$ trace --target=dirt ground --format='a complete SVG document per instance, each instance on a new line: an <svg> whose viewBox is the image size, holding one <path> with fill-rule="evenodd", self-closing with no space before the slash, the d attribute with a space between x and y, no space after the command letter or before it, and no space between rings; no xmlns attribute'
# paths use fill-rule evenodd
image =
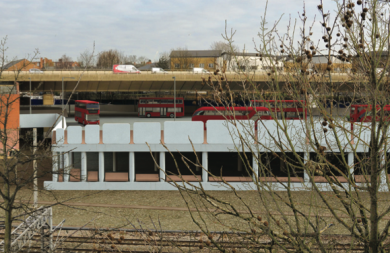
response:
<svg viewBox="0 0 390 253"><path fill-rule="evenodd" d="M183 198L178 191L54 191L50 192L42 191L39 195L39 201L54 202L60 202L67 201L62 204L53 206L53 220L55 225L66 218L65 226L73 226L102 227L106 228L121 227L129 229L138 228L170 230L200 230L193 221ZM265 212L267 208L275 215L276 219L284 220L280 213L286 214L286 219L293 219L292 212L282 201L274 202L269 194L260 194L255 191L245 191L239 192L237 197L233 192L221 191L210 192L212 196L232 204L239 210L247 213L246 204L256 215L260 215L266 219ZM295 192L292 196L297 207L302 211L313 216L319 215L326 224L333 223L335 224L329 233L343 234L348 232L343 227L331 214L319 197L315 197L312 192ZM193 215L197 221L205 221L210 231L231 230L230 226L238 228L248 229L247 225L232 217L218 216L221 221L228 226L223 226L207 212L201 212L202 220L197 213ZM343 217L347 217L345 212L334 196L328 193L322 194L334 208L335 212ZM390 207L390 196L386 194L380 194L380 211ZM32 194L31 190L23 190L19 195L19 200L31 202ZM280 192L274 192L284 201L288 201L287 194ZM367 207L370 205L366 194L360 194ZM383 221L382 227L390 220L390 214ZM198 208L204 210L205 206L198 201ZM345 219L346 223L351 223L351 219ZM194 208L194 204L190 202L189 207ZM118 205L116 206L101 206L103 205ZM184 197L190 201L191 197ZM87 206L96 204L100 206Z"/></svg>

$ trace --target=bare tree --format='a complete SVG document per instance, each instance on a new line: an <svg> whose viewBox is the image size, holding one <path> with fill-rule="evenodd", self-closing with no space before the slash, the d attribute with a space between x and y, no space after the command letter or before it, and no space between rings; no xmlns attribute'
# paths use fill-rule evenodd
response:
<svg viewBox="0 0 390 253"><path fill-rule="evenodd" d="M228 53L239 52L239 47L235 45L231 44L227 43L229 42L219 41L215 41L210 45L210 49L213 50L221 50L223 54L224 53L226 52Z"/></svg>
<svg viewBox="0 0 390 253"><path fill-rule="evenodd" d="M128 55L126 58L126 63L136 64L137 62L137 56L135 55Z"/></svg>
<svg viewBox="0 0 390 253"><path fill-rule="evenodd" d="M58 69L68 69L72 68L74 63L73 62L71 57L65 54L64 53L56 64L55 68L56 67Z"/></svg>
<svg viewBox="0 0 390 253"><path fill-rule="evenodd" d="M21 71L25 68L24 62L31 63L38 52L37 49L32 57L18 65L14 65L13 71L7 71L6 74L15 78L13 85L1 85L0 90L0 183L1 181L0 195L3 201L0 204L0 209L4 211L4 216L1 217L4 222L4 242L0 244L4 252L14 252L14 246L10 247L12 242L17 236L11 235L13 222L23 220L23 217L31 215L37 210L37 204L38 180L48 175L52 175L53 161L53 154L50 148L47 147L46 143L54 124L44 136L43 140L30 142L32 136L19 136L19 110L20 104L19 85L18 81L21 75L29 75ZM6 41L2 41L2 59L6 59ZM69 99L77 88L83 74L82 73ZM34 206L29 204L34 195ZM4 76L5 72L1 68L0 76ZM32 163L39 163L39 169ZM51 194L47 190L46 194ZM23 229L27 229L30 224ZM56 121L59 122L59 116ZM54 173L61 173L60 171ZM66 171L62 173L66 174ZM56 202L55 205L60 202Z"/></svg>
<svg viewBox="0 0 390 253"><path fill-rule="evenodd" d="M87 49L81 53L77 59L77 60L81 67L85 67L89 68L95 66L96 62L95 61L95 57L93 57L93 54Z"/></svg>
<svg viewBox="0 0 390 253"><path fill-rule="evenodd" d="M383 16L384 3L377 1L360 1L354 2L338 1L335 16L332 20L324 2L320 0L317 10L320 15L321 31L324 49L311 39L314 33L313 24L308 22L306 8L300 15L301 26L295 27L296 22L291 21L286 34L280 35L277 28L280 19L268 26L264 15L261 19L257 50L259 55L289 54L294 63L290 72L277 72L268 67L267 79L261 87L243 72L238 71L243 90L239 94L243 100L250 100L262 106L247 108L256 112L255 117L237 121L235 108L230 106L238 94L230 90L229 76L223 71L202 82L213 90L214 100L224 106L224 112L214 109L224 117L242 168L241 177L250 182L246 187L254 191L253 198L244 199L238 189L224 175L224 168L213 172L204 168L209 177L230 191L235 200L229 201L205 190L202 182L192 183L182 179L182 183L173 183L182 194L193 221L208 237L203 247L213 246L221 252L227 252L230 248L211 234L209 219L233 232L235 241L250 252L257 251L265 239L269 242L268 252L338 252L340 243L348 244L348 252L358 249L368 253L386 252L389 243L388 239L390 204L380 200L389 194L389 130L390 92L387 72L378 70L379 62L382 69L388 69L390 58L382 53L388 46L388 17ZM355 73L334 74L336 59L347 63L353 61L359 63L359 71ZM316 73L307 69L307 63L311 63L315 53L326 59L326 70ZM181 156L187 168L191 165L203 167L198 158L194 161ZM224 37L231 46L233 35L226 32ZM270 58L268 64L275 67L278 60ZM297 34L301 35L299 43L292 39ZM347 235L344 242L339 233ZM177 175L181 176L177 163Z"/></svg>
<svg viewBox="0 0 390 253"><path fill-rule="evenodd" d="M111 49L109 50L100 52L97 57L97 67L106 69L113 68L111 67L115 64L124 64L127 60L123 52L121 52L115 49Z"/></svg>
<svg viewBox="0 0 390 253"><path fill-rule="evenodd" d="M148 58L144 56L140 56L138 57L137 58L137 64L142 64L142 65L146 63L148 60Z"/></svg>

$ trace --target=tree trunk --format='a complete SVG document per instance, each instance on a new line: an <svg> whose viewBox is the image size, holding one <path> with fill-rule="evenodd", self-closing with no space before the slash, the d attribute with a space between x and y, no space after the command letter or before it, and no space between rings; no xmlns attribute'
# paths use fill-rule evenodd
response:
<svg viewBox="0 0 390 253"><path fill-rule="evenodd" d="M5 214L5 218L4 223L5 221L4 242L4 252L7 253L11 253L11 244L12 240L11 236L12 228L12 208L8 205L10 205L9 201L5 199L4 203L6 208Z"/></svg>

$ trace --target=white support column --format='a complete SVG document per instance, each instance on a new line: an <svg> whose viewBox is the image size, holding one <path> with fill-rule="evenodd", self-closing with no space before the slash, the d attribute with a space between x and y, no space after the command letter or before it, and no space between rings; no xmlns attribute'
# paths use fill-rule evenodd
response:
<svg viewBox="0 0 390 253"><path fill-rule="evenodd" d="M129 152L129 172L130 182L135 182L135 156L134 152Z"/></svg>
<svg viewBox="0 0 390 253"><path fill-rule="evenodd" d="M304 163L306 164L310 159L310 153L308 152L304 152ZM306 170L304 170L304 182L308 182L310 181L309 179L309 175L308 175Z"/></svg>
<svg viewBox="0 0 390 253"><path fill-rule="evenodd" d="M104 182L105 173L104 160L104 152L99 152L99 182Z"/></svg>
<svg viewBox="0 0 390 253"><path fill-rule="evenodd" d="M204 169L202 171L202 182L204 183L208 182L208 152L202 152L202 164Z"/></svg>
<svg viewBox="0 0 390 253"><path fill-rule="evenodd" d="M113 172L116 172L116 152L113 152Z"/></svg>
<svg viewBox="0 0 390 253"><path fill-rule="evenodd" d="M86 152L81 152L81 182L86 182L87 178L87 156Z"/></svg>
<svg viewBox="0 0 390 253"><path fill-rule="evenodd" d="M59 160L58 156L59 156L58 152L53 152L52 161L53 161L52 168L52 178L53 182L58 182L58 165L59 167L58 160Z"/></svg>
<svg viewBox="0 0 390 253"><path fill-rule="evenodd" d="M70 158L71 154L72 153L68 152L64 154L64 175L63 173L64 182L69 182L69 178L70 168L71 167Z"/></svg>
<svg viewBox="0 0 390 253"><path fill-rule="evenodd" d="M349 167L349 173L352 174L353 174L354 168L354 154L353 152L349 152L347 156L348 162L347 160Z"/></svg>
<svg viewBox="0 0 390 253"><path fill-rule="evenodd" d="M253 171L254 175L253 173L253 179L255 183L256 181L256 177L260 177L257 175L259 175L259 171L257 170L259 170L258 163L259 154L257 152L253 154L252 165Z"/></svg>
<svg viewBox="0 0 390 253"><path fill-rule="evenodd" d="M165 180L165 165L166 167L165 160L165 152L160 152L160 159L159 163L161 170L159 171L160 177L160 182L164 182Z"/></svg>
<svg viewBox="0 0 390 253"><path fill-rule="evenodd" d="M386 165L385 154L384 154L380 156L380 162L382 170L380 176L380 182L381 180L380 186L380 190L384 191L383 187L387 186L386 181L387 170ZM386 155L386 159L388 159L387 154ZM388 191L388 189L385 190Z"/></svg>

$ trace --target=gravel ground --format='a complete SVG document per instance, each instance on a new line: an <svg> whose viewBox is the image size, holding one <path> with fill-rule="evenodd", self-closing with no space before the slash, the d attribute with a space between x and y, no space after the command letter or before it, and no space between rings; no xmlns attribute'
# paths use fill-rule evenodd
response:
<svg viewBox="0 0 390 253"><path fill-rule="evenodd" d="M66 218L65 226L112 227L119 227L123 226L130 229L141 226L148 229L177 230L200 230L192 220L190 212L181 210L163 210L168 207L178 208L185 208L186 204L178 191L55 191L51 192L40 192L39 201L65 201L78 204L77 206L59 205L53 207L53 213L54 225ZM243 211L243 215L247 215L245 204L257 215L261 215L263 219L267 218L264 212L267 206L275 215L275 219L283 220L278 210L286 214L286 219L293 220L292 211L284 205L281 205L281 201L274 203L270 197L265 194L261 196L266 204L260 201L259 193L252 191L238 192L239 199L233 192L215 191L210 194L232 204L238 209ZM328 232L334 234L343 234L347 232L330 213L318 197L313 196L312 192L296 192L292 194L298 209L306 213L312 215L314 220L315 215L320 215L325 222L335 224ZM210 231L230 230L230 228L222 226L219 221L212 217L206 212L200 212ZM247 225L236 219L230 217L218 216L221 222L230 226L247 229ZM328 193L324 193L325 198L334 206L337 213L346 217L345 213L334 197ZM389 194L380 194L380 211L389 208L390 198ZM31 199L31 191L24 190L18 197L23 200ZM121 207L95 206L87 206L90 204L121 205ZM283 200L288 201L287 194L278 192ZM382 228L390 218L389 214L383 222ZM367 195L363 193L360 198L367 199ZM193 216L200 222L199 214ZM204 211L205 205L198 205ZM195 205L190 203L190 207L194 209ZM344 219L349 223L351 223L348 219ZM186 197L187 201L191 199ZM162 210L154 210L160 208Z"/></svg>

